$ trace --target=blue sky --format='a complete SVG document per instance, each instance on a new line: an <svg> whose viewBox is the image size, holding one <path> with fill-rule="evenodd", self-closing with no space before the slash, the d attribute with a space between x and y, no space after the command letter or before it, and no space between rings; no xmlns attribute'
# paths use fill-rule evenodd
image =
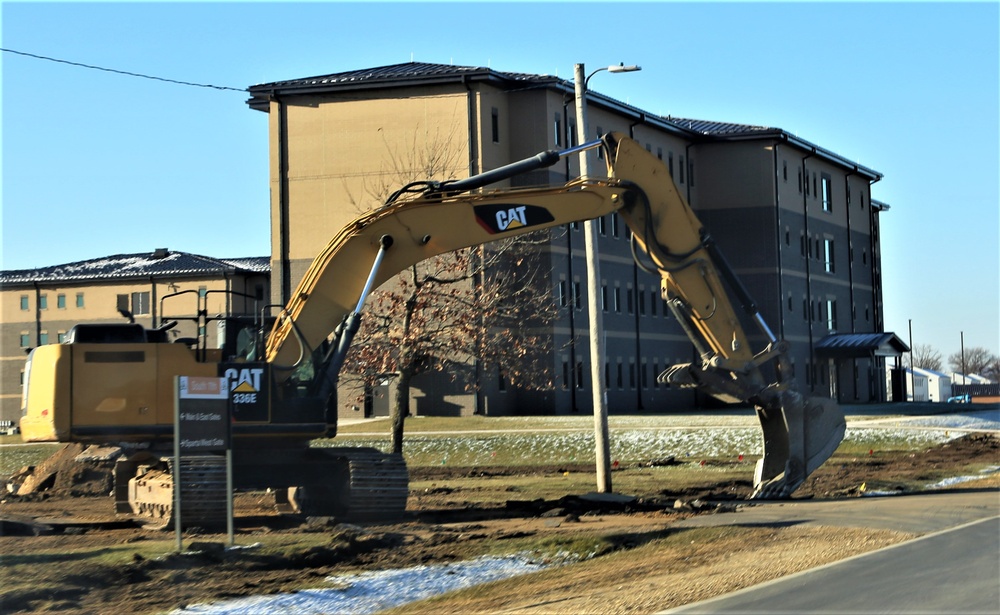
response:
<svg viewBox="0 0 1000 615"><path fill-rule="evenodd" d="M573 65L641 64L641 73L595 76L591 88L659 114L778 127L885 174L872 196L892 206L881 218L886 326L908 341L911 320L914 344L930 344L946 357L964 344L1000 351L1000 176L1000 127L1000 4L990 3L564 3L161 3L2 3L2 48L181 81L245 88L258 83L406 62L411 60L572 77ZM31 268L162 247L220 257L269 255L267 116L246 107L244 92L183 86L2 53L2 269Z"/></svg>

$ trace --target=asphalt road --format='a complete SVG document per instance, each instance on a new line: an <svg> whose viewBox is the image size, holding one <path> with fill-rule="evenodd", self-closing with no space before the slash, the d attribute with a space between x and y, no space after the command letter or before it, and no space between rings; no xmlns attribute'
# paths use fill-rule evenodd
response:
<svg viewBox="0 0 1000 615"><path fill-rule="evenodd" d="M887 528L928 533L919 538L705 601L670 610L663 613L964 613L1000 613L1000 491L988 490L894 497L865 498L839 502L771 503L743 510L731 524L795 523ZM727 515L715 515L701 521L694 519L692 525L720 524Z"/></svg>

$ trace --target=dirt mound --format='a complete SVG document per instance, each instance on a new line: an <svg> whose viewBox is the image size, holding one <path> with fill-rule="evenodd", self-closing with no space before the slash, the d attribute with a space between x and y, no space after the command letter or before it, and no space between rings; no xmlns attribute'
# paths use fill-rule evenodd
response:
<svg viewBox="0 0 1000 615"><path fill-rule="evenodd" d="M37 466L28 466L23 468L8 479L8 489L17 496L43 498L55 496L67 496L74 497L110 494L113 487L113 472L115 461L122 453L119 447L111 447L85 446L81 444L67 444Z"/></svg>

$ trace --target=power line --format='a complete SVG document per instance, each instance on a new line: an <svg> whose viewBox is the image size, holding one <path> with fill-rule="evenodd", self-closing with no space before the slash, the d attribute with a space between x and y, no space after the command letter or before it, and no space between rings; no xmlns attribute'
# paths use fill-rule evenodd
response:
<svg viewBox="0 0 1000 615"><path fill-rule="evenodd" d="M177 80L120 70L97 66L34 54L0 47L0 51L33 58L85 68L129 76L171 83L188 86L231 91L247 92L247 88L238 88L208 84L197 83Z"/></svg>

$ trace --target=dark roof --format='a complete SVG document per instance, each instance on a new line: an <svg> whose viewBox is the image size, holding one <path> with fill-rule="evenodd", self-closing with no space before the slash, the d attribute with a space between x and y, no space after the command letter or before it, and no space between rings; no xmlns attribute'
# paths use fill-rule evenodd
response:
<svg viewBox="0 0 1000 615"><path fill-rule="evenodd" d="M367 89L450 83L489 82L506 88L552 88L570 94L576 92L573 81L553 76L499 71L490 68L411 62L392 65L254 85L248 89L252 97L246 102L251 108L267 112L272 97L304 95ZM592 104L596 104L691 140L710 140L773 139L790 144L850 169L875 181L882 179L882 174L798 137L779 128L724 122L678 118L653 114L590 89L587 95Z"/></svg>
<svg viewBox="0 0 1000 615"><path fill-rule="evenodd" d="M892 332L883 332L881 333L829 334L817 342L814 348L816 355L834 358L858 358L878 356L884 357L899 356L903 353L909 351L909 347L897 336Z"/></svg>
<svg viewBox="0 0 1000 615"><path fill-rule="evenodd" d="M159 277L183 277L213 275L222 272L229 274L266 274L270 272L270 257L226 258L222 259L176 251L160 249L153 252L117 255L34 269L0 271L0 284L9 285L36 283L71 282Z"/></svg>
<svg viewBox="0 0 1000 615"><path fill-rule="evenodd" d="M297 95L347 89L358 87L364 89L391 86L399 87L418 84L471 81L486 81L505 82L509 84L546 84L564 81L552 76L497 71L487 67L473 67L414 62L405 63L260 84L247 88L251 94L248 104L253 108L266 111L268 101L271 96L285 94Z"/></svg>

